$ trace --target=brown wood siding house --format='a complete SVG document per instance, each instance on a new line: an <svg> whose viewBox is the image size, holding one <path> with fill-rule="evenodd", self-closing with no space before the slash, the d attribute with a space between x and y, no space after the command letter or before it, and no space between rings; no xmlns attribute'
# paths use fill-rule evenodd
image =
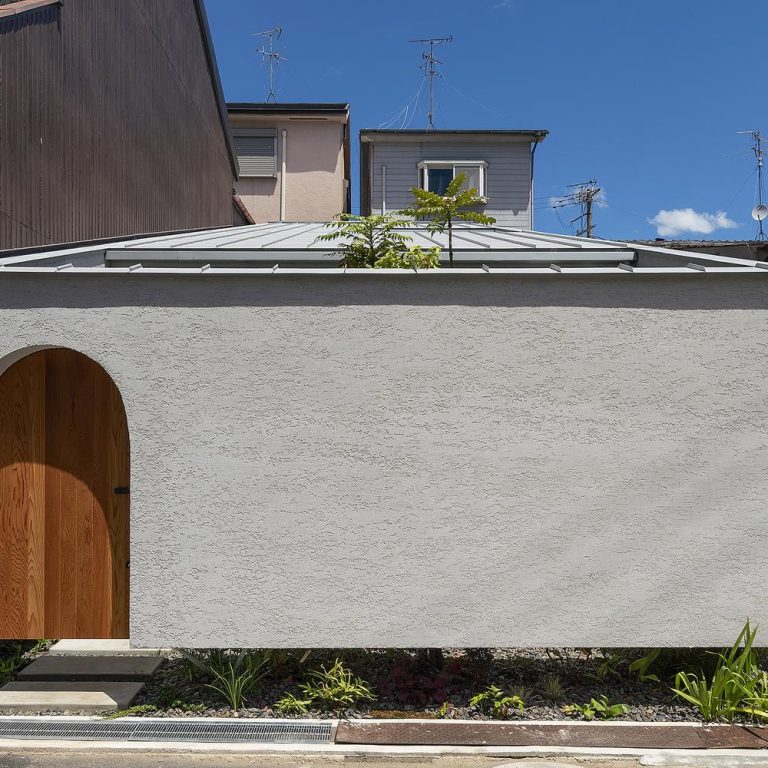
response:
<svg viewBox="0 0 768 768"><path fill-rule="evenodd" d="M219 79L202 0L68 0L62 3L39 0L0 0L0 251L48 245L231 225L236 217L233 202L233 183L237 172Z"/></svg>

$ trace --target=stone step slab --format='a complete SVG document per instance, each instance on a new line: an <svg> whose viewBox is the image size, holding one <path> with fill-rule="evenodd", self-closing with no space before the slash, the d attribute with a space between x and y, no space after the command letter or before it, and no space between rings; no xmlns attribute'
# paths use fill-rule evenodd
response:
<svg viewBox="0 0 768 768"><path fill-rule="evenodd" d="M144 649L131 647L129 640L97 639L95 640L60 640L49 649L48 654L54 656L157 656L161 654L162 649Z"/></svg>
<svg viewBox="0 0 768 768"><path fill-rule="evenodd" d="M58 711L85 713L105 713L128 708L143 686L141 682L74 682L58 681L54 682L16 681L7 684L0 689L0 712L7 714L30 713Z"/></svg>
<svg viewBox="0 0 768 768"><path fill-rule="evenodd" d="M164 662L164 658L157 656L53 656L47 655L37 659L18 673L16 679L22 682L31 681L84 681L135 682L148 680Z"/></svg>

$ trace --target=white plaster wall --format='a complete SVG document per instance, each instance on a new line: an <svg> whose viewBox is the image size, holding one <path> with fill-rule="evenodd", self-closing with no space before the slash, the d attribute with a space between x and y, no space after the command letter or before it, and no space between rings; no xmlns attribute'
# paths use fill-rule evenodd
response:
<svg viewBox="0 0 768 768"><path fill-rule="evenodd" d="M28 345L61 344L89 354L111 373L124 396L131 434L131 634L134 644L153 646L503 646L720 645L732 640L746 617L767 624L768 604L763 564L768 540L768 407L766 403L768 283L762 276L459 277L179 277L62 275L0 275L0 357Z"/></svg>

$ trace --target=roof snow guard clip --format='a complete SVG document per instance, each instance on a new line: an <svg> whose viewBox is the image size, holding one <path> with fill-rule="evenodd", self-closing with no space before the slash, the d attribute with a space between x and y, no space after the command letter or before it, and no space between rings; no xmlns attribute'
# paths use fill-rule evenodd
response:
<svg viewBox="0 0 768 768"><path fill-rule="evenodd" d="M137 263L128 267L128 273L132 272L137 271L142 269L143 267L141 263Z"/></svg>
<svg viewBox="0 0 768 768"><path fill-rule="evenodd" d="M276 273L277 272L279 268L279 264L276 263L273 267L272 269L272 273Z"/></svg>
<svg viewBox="0 0 768 768"><path fill-rule="evenodd" d="M766 270L768 270L768 262L763 262L757 261L754 266L759 269Z"/></svg>
<svg viewBox="0 0 768 768"><path fill-rule="evenodd" d="M205 264L200 267L200 272L202 273L207 271L211 269L211 267L210 263L206 264Z"/></svg>
<svg viewBox="0 0 768 768"><path fill-rule="evenodd" d="M491 269L489 266L483 263L482 265L481 263L481 269L487 273L490 273Z"/></svg>
<svg viewBox="0 0 768 768"><path fill-rule="evenodd" d="M562 267L559 265L553 263L549 265L549 269L559 273L562 272Z"/></svg>
<svg viewBox="0 0 768 768"><path fill-rule="evenodd" d="M623 263L619 263L617 266L619 270L630 272L634 272L634 268L632 265Z"/></svg>
<svg viewBox="0 0 768 768"><path fill-rule="evenodd" d="M67 264L60 265L55 268L56 273L57 272L73 268L73 265L70 263L65 263Z"/></svg>
<svg viewBox="0 0 768 768"><path fill-rule="evenodd" d="M697 271L706 272L706 267L701 264L691 262L686 264L686 268Z"/></svg>

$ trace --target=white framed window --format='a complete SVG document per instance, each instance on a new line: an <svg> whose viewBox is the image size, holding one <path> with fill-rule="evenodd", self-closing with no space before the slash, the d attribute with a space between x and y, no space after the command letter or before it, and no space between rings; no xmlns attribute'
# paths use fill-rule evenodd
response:
<svg viewBox="0 0 768 768"><path fill-rule="evenodd" d="M454 178L462 173L467 177L463 189L475 189L481 197L486 195L487 162L483 161L436 161L422 161L418 163L420 188L429 190L441 195L445 193L447 187Z"/></svg>

